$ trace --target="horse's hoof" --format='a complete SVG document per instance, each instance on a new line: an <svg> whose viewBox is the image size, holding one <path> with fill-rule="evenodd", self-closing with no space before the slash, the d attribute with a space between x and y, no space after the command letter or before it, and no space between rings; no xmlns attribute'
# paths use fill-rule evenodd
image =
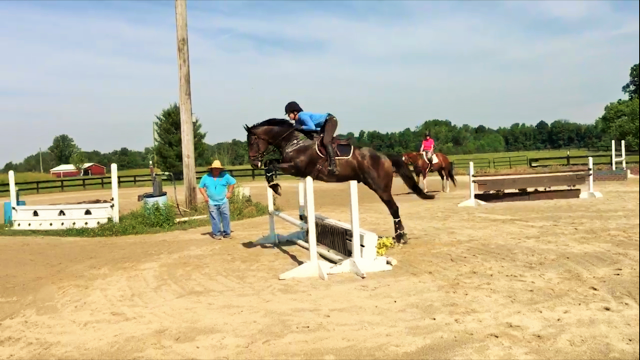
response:
<svg viewBox="0 0 640 360"><path fill-rule="evenodd" d="M273 192L279 196L282 196L280 191L281 187L279 184L272 184L268 186Z"/></svg>
<svg viewBox="0 0 640 360"><path fill-rule="evenodd" d="M401 233L396 236L396 244L399 246L403 245L408 243L408 239L406 234L405 233Z"/></svg>

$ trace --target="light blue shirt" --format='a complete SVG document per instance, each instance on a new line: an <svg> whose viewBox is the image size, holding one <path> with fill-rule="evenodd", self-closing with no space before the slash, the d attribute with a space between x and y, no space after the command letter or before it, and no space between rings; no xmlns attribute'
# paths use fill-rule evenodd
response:
<svg viewBox="0 0 640 360"><path fill-rule="evenodd" d="M205 189L208 197L210 205L221 205L228 201L226 197L228 191L227 188L228 186L236 184L236 180L230 175L226 172L221 172L217 178L214 178L210 173L206 174L201 178L200 182L199 187Z"/></svg>
<svg viewBox="0 0 640 360"><path fill-rule="evenodd" d="M321 128L329 114L327 113L320 113L300 112L297 119L296 123L302 127L302 129L309 131L315 131L321 129Z"/></svg>

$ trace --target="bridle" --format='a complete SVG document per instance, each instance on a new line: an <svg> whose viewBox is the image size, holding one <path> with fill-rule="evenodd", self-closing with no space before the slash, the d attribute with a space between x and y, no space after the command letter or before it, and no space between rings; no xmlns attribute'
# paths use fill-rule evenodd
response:
<svg viewBox="0 0 640 360"><path fill-rule="evenodd" d="M267 155L269 155L275 151L274 148L287 136L292 132L296 130L295 128L292 128L288 131L272 144L270 144L268 139L262 137L251 130L250 133L250 137L259 139L265 142L269 145L265 151L260 150L258 152L258 154L254 155L249 154L249 159L261 163ZM252 139L249 144L253 143Z"/></svg>

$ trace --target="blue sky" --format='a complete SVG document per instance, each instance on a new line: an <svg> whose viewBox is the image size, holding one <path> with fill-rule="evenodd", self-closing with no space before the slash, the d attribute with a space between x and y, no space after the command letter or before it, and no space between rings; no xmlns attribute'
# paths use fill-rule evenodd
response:
<svg viewBox="0 0 640 360"><path fill-rule="evenodd" d="M246 137L241 125L283 115L284 104L295 99L308 111L334 113L340 121L339 132L365 130L398 131L432 118L448 119L457 124L507 126L515 122L533 123L561 118L590 124L601 114L606 103L622 97L621 87L628 79L629 68L639 60L639 1L552 1L464 2L442 1L385 2L381 1L334 2L189 1L188 14L193 111L201 120L209 143ZM152 144L152 122L161 109L179 100L174 1L65 1L1 1L0 6L0 37L4 56L0 56L0 130L0 166L9 161L17 161L51 144L53 136L64 133L72 136L83 150L109 151L123 147L140 150Z"/></svg>

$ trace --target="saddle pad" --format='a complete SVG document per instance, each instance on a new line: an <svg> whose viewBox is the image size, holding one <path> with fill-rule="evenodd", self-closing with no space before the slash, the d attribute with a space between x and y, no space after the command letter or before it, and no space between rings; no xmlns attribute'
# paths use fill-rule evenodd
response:
<svg viewBox="0 0 640 360"><path fill-rule="evenodd" d="M432 164L434 164L434 165L439 163L439 160L435 153L434 153L432 157ZM429 161L427 155L427 153L423 152L423 154L424 160L428 163Z"/></svg>
<svg viewBox="0 0 640 360"><path fill-rule="evenodd" d="M351 158L354 150L353 146L349 144L337 144L333 143L332 145L334 149L336 155L336 159L347 159ZM315 145L316 151L322 158L326 157L326 152L323 145L321 145L318 140Z"/></svg>

